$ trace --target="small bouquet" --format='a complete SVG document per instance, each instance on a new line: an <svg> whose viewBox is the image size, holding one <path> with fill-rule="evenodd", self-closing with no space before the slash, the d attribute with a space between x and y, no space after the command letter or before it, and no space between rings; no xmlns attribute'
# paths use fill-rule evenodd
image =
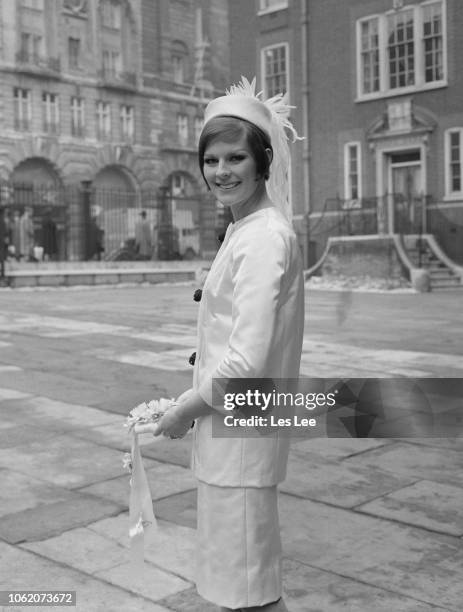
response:
<svg viewBox="0 0 463 612"><path fill-rule="evenodd" d="M156 423L167 411L175 402L173 399L162 398L158 400L152 400L148 403L144 402L140 404L131 410L128 415L124 426L128 428L130 433L136 424L143 424Z"/></svg>

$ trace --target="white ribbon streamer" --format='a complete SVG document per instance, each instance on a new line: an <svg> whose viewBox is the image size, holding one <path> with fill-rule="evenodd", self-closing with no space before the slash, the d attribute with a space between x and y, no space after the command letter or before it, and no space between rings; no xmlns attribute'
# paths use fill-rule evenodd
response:
<svg viewBox="0 0 463 612"><path fill-rule="evenodd" d="M129 505L129 539L131 562L131 567L134 572L138 572L144 568L144 551L145 537L149 538L152 527L157 528L157 522L154 514L151 494L140 451L137 434L132 431L131 457L132 455L132 471L130 496Z"/></svg>

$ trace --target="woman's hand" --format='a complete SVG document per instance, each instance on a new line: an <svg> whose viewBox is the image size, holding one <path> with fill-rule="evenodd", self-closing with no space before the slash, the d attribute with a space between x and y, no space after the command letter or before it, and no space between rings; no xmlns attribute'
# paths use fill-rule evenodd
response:
<svg viewBox="0 0 463 612"><path fill-rule="evenodd" d="M191 419L185 419L180 404L174 404L161 418L154 426L153 435L156 436L163 434L171 438L183 438L189 430L191 426Z"/></svg>
<svg viewBox="0 0 463 612"><path fill-rule="evenodd" d="M157 435L156 433L158 429L158 422L154 423L142 424L134 424L133 429L134 433L139 434L150 434Z"/></svg>

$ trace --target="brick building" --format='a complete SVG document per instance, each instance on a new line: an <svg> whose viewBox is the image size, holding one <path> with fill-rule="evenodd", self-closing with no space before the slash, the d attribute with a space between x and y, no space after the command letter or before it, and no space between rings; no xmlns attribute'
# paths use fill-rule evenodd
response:
<svg viewBox="0 0 463 612"><path fill-rule="evenodd" d="M311 138L311 204L313 224L320 223L313 237L321 250L324 242L323 229L339 231L339 214L334 210L333 201L343 210L342 218L350 223L349 233L367 233L434 234L444 251L457 262L463 263L463 192L462 175L463 153L463 76L459 67L463 52L460 30L463 26L463 4L457 0L352 0L340 3L335 0L311 0L310 4L309 70L311 85L309 122Z"/></svg>
<svg viewBox="0 0 463 612"><path fill-rule="evenodd" d="M0 180L3 184L0 205L35 205L35 220L47 206L57 215L61 257L73 259L85 256L84 234L88 219L79 198L70 197L69 186L86 184L92 188L91 216L104 231L107 252L117 248L124 239L132 235L140 207L146 208L151 223L172 222L178 235L186 235L184 247L194 247L194 256L211 250L211 235L198 235L200 201L204 198L209 217L215 213L207 199L196 164L195 147L204 105L211 96L222 91L229 78L227 2L223 0L19 0L0 4Z"/></svg>
<svg viewBox="0 0 463 612"><path fill-rule="evenodd" d="M289 90L290 99L298 108L295 112L295 123L307 137L299 154L293 157L293 209L296 215L307 213L311 264L319 258L329 236L352 234L398 234L407 235L434 234L446 254L459 264L463 261L463 74L459 68L463 47L459 33L463 26L463 3L457 0L305 0L298 2L280 0L256 0L231 2L232 77L256 71L263 89L284 83Z"/></svg>

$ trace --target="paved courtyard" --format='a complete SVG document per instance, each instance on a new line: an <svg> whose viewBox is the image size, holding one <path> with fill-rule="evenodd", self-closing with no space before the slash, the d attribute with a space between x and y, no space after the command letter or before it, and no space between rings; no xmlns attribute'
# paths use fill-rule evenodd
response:
<svg viewBox="0 0 463 612"><path fill-rule="evenodd" d="M195 483L188 469L190 441L143 440L143 453L159 527L147 548L144 576L130 572L128 549L128 476L122 467L122 456L130 444L121 423L129 409L147 398L176 396L190 385L192 371L187 359L193 351L197 305L192 299L195 285L0 291L0 590L76 590L78 611L212 612L213 608L196 597L194 587ZM284 552L284 583L289 609L294 612L427 612L433 610L461 612L463 599L463 428L458 420L461 398L441 387L432 404L437 412L453 407L454 427L453 437L362 438L326 438L320 431L293 444L287 480L282 484L280 506ZM302 374L312 378L463 378L462 291L430 294L394 294L308 291Z"/></svg>

